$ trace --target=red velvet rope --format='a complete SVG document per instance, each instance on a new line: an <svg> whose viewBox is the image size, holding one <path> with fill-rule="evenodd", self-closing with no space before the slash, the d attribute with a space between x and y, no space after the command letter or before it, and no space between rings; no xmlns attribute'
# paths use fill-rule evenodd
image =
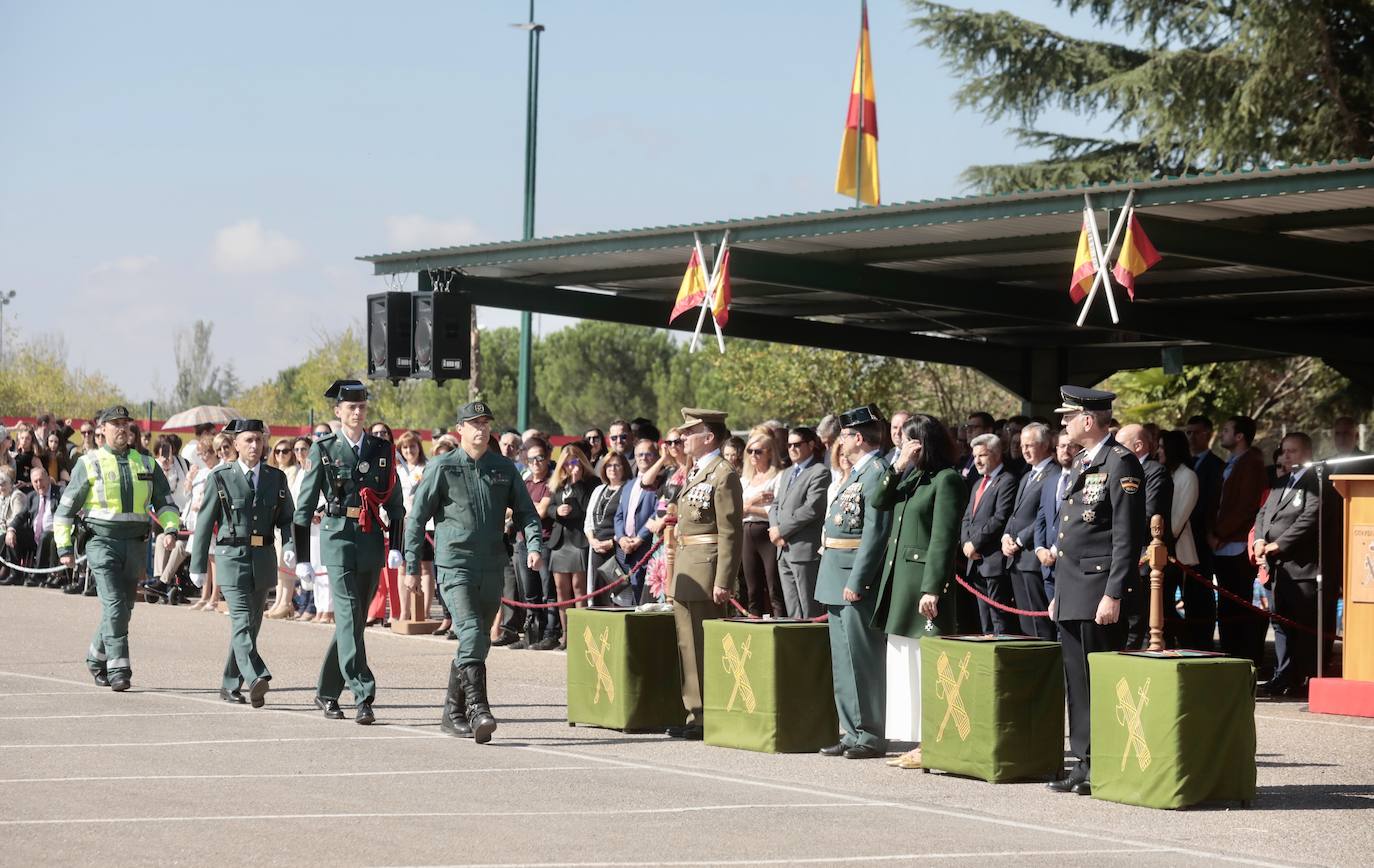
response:
<svg viewBox="0 0 1374 868"><path fill-rule="evenodd" d="M1031 611L1014 608L999 602L985 595L972 586L961 576L955 574L954 579L964 588L980 600L995 608L1012 614L1036 617L1049 618L1049 611Z"/></svg>
<svg viewBox="0 0 1374 868"><path fill-rule="evenodd" d="M1247 610L1261 617L1301 630L1314 636L1318 634L1316 629L1273 612L1254 606L1252 602L1226 589L1216 585L1211 581L1187 565L1182 564L1175 559L1171 557L1170 562L1180 567L1183 573L1190 578L1199 582ZM1326 638L1337 639L1343 637L1335 633L1326 633Z"/></svg>
<svg viewBox="0 0 1374 868"><path fill-rule="evenodd" d="M506 598L500 598L503 604L522 609L536 609L541 610L571 607L578 603L597 597L626 583L630 577L626 575L603 587L584 595L570 599L551 603L533 604L516 601ZM628 572L633 573L645 565L653 554L662 546L664 541L660 540L651 547L640 560Z"/></svg>

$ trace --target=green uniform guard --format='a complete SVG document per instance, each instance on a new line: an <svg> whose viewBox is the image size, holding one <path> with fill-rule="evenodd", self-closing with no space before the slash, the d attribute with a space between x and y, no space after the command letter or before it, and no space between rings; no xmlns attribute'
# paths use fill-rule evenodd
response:
<svg viewBox="0 0 1374 868"><path fill-rule="evenodd" d="M836 705L843 734L840 743L821 749L823 755L860 759L881 756L886 752L885 721L885 633L870 626L876 609L877 594L893 513L877 509L876 502L888 467L880 452L883 422L877 407L870 404L840 415L842 445L853 465L829 511L823 528L823 551L815 599L827 607Z"/></svg>
<svg viewBox="0 0 1374 868"><path fill-rule="evenodd" d="M208 478L193 537L190 561L191 580L198 587L203 585L213 538L217 581L225 597L231 619L230 647L219 698L232 703L244 703L242 684L249 683L249 699L255 709L263 706L271 675L257 650L257 638L262 622L267 595L276 584L277 561L273 534L280 534L288 568L296 562L291 528L294 509L284 472L260 461L267 431L262 420L233 420L223 431L234 436L238 461L215 466Z"/></svg>
<svg viewBox="0 0 1374 868"><path fill-rule="evenodd" d="M320 562L327 568L335 604L335 631L321 668L315 701L328 719L344 717L337 700L345 686L355 698L357 723L367 725L376 721L372 706L376 691L375 681L367 663L364 636L367 608L377 588L381 568L400 568L404 508L392 444L365 432L368 390L357 380L337 380L324 395L333 399L341 429L314 442L309 453L309 466L302 479L294 516L298 578L312 579L310 529L317 502L324 496L323 515L320 522ZM391 532L389 553L378 508L386 511Z"/></svg>
<svg viewBox="0 0 1374 868"><path fill-rule="evenodd" d="M180 527L180 515L171 498L169 483L154 459L133 449L130 414L124 406L111 406L96 417L105 439L105 446L78 459L53 519L54 538L62 565L72 565L74 519L82 511L92 535L86 546L86 554L103 608L102 620L87 653L87 665L97 684L121 692L132 686L128 628L137 588L145 580L150 528L149 510L154 511L164 533L162 544L170 548Z"/></svg>
<svg viewBox="0 0 1374 868"><path fill-rule="evenodd" d="M516 527L524 528L529 547L528 568L537 574L541 567L540 519L514 463L488 447L493 414L485 403L477 401L464 405L457 414L461 447L430 460L414 492L405 535L407 589L418 589L417 574L428 520L435 520L434 558L441 593L452 615L459 645L450 669L441 730L486 744L497 724L488 704L485 663L490 647L489 629L499 609L508 557L504 542L505 512L511 509Z"/></svg>

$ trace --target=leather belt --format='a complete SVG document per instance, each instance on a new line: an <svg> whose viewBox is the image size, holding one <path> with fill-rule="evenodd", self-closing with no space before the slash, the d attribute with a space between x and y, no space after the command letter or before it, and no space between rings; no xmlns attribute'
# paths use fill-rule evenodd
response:
<svg viewBox="0 0 1374 868"><path fill-rule="evenodd" d="M860 545L862 539L856 538L831 538L827 537L823 539L823 544L825 548L841 549L857 549Z"/></svg>
<svg viewBox="0 0 1374 868"><path fill-rule="evenodd" d="M261 535L252 535L246 541L244 538L236 537L223 539L218 541L218 545L235 546L240 546L263 547L270 544L269 539Z"/></svg>
<svg viewBox="0 0 1374 868"><path fill-rule="evenodd" d="M713 544L718 544L719 540L719 534L696 534L692 535L683 535L678 537L678 541L679 545L686 546Z"/></svg>

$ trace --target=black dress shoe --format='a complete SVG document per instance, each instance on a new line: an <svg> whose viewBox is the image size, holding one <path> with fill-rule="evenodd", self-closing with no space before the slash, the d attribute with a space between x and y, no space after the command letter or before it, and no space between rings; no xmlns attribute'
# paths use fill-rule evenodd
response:
<svg viewBox="0 0 1374 868"><path fill-rule="evenodd" d="M1087 779L1076 783L1070 788L1070 792L1079 795L1091 796L1092 791L1091 784Z"/></svg>
<svg viewBox="0 0 1374 868"><path fill-rule="evenodd" d="M87 580L86 586L82 593L85 596L90 597L94 597L98 595L98 589L93 581Z"/></svg>
<svg viewBox="0 0 1374 868"><path fill-rule="evenodd" d="M246 701L240 690L229 690L222 687L219 691L219 698L224 701L235 704L244 704Z"/></svg>
<svg viewBox="0 0 1374 868"><path fill-rule="evenodd" d="M448 629L444 634L444 638L447 640L456 641L458 637L456 633L453 629Z"/></svg>
<svg viewBox="0 0 1374 868"><path fill-rule="evenodd" d="M82 584L77 581L73 581L62 589L64 594L73 595L82 593L83 589Z"/></svg>
<svg viewBox="0 0 1374 868"><path fill-rule="evenodd" d="M704 739L704 728L701 726L688 726L683 729L682 739L690 741L700 741Z"/></svg>
<svg viewBox="0 0 1374 868"><path fill-rule="evenodd" d="M131 682L128 676L120 674L109 677L109 686L112 691L119 692L127 691L131 686Z"/></svg>
<svg viewBox="0 0 1374 868"><path fill-rule="evenodd" d="M885 756L885 751L881 751L873 747L859 744L848 748L842 753L845 759L871 759Z"/></svg>
<svg viewBox="0 0 1374 868"><path fill-rule="evenodd" d="M268 690L268 686L269 679L265 678L255 679L250 686L249 697L253 708L261 708L265 703L265 696Z"/></svg>
<svg viewBox="0 0 1374 868"><path fill-rule="evenodd" d="M520 637L516 634L503 632L499 637L491 642L492 647L501 647L511 645L518 641Z"/></svg>
<svg viewBox="0 0 1374 868"><path fill-rule="evenodd" d="M685 726L668 726L665 731L666 735L673 738L684 738L687 727Z"/></svg>
<svg viewBox="0 0 1374 868"><path fill-rule="evenodd" d="M829 757L838 757L843 755L848 747L842 742L825 747L819 749L819 754Z"/></svg>
<svg viewBox="0 0 1374 868"><path fill-rule="evenodd" d="M337 699L328 699L318 696L313 699L316 707L322 710L324 718L336 720L343 719L344 715L338 703Z"/></svg>
<svg viewBox="0 0 1374 868"><path fill-rule="evenodd" d="M107 675L104 671L92 673L94 681L97 686L104 687L109 687L109 680Z"/></svg>
<svg viewBox="0 0 1374 868"><path fill-rule="evenodd" d="M41 585L41 580L32 577L24 581L24 587L37 587Z"/></svg>
<svg viewBox="0 0 1374 868"><path fill-rule="evenodd" d="M357 704L355 716L355 723L362 725L369 725L375 722L375 715L372 709L370 701Z"/></svg>
<svg viewBox="0 0 1374 868"><path fill-rule="evenodd" d="M1088 780L1088 773L1086 767L1081 763L1077 763L1070 771L1067 777L1049 782L1045 787L1056 792L1075 792L1074 787Z"/></svg>
<svg viewBox="0 0 1374 868"><path fill-rule="evenodd" d="M1257 683L1255 693L1258 698L1278 697L1283 695L1288 689L1288 685L1284 682L1272 680Z"/></svg>

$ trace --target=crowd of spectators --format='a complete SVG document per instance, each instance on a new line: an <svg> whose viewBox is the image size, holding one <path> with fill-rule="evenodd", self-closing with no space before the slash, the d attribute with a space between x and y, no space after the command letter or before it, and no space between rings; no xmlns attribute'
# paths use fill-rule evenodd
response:
<svg viewBox="0 0 1374 868"><path fill-rule="evenodd" d="M1312 438L1299 431L1284 432L1266 461L1253 419L1236 414L1221 423L1197 414L1169 431L1154 423L1110 426L1116 441L1142 461L1147 515L1160 515L1172 563L1166 571L1166 638L1171 645L1225 651L1272 673L1265 646L1268 623L1229 597L1237 596L1305 625L1316 624L1310 573L1292 566L1313 561L1319 537L1326 552L1339 551L1342 511L1328 481L1320 492L1306 463L1314 457ZM492 445L515 464L539 514L546 558L541 573L527 570L525 540L511 528L505 597L524 604L632 605L666 597L662 540L669 510L690 469L680 432L639 418L587 429L577 440L536 431L504 430ZM955 571L984 596L1007 607L1042 612L1054 595L1055 531L1078 447L1049 419L974 413L950 428L952 462L966 486ZM752 617L809 618L821 611L814 598L822 521L850 469L835 416L826 416L811 428L767 420L724 442L721 455L739 471L743 487L744 551L735 602ZM95 593L79 572L57 569L51 517L76 460L103 444L95 425L45 414L0 431L0 525L5 529L0 582ZM190 533L203 500L208 470L236 458L232 439L204 424L184 440L176 433L139 432L135 447L156 457ZM436 605L442 618L435 633L457 638L435 587L432 546L422 554L420 609L413 610L393 571L386 571L369 611L369 625L427 619ZM506 607L491 628L493 645L540 650L566 648L566 609ZM279 583L265 616L330 624L333 618L328 573L319 567L313 583L300 583L279 558ZM953 592L959 632L1019 633L1054 638L1054 624L1047 618L1011 614L957 587ZM413 430L398 433L379 421L369 431L396 444L398 483L407 505L430 457L458 447L451 434L439 434L428 444ZM1280 671L1269 679L1275 693L1302 694L1315 666L1311 653L1294 649L1316 643L1276 624ZM267 460L285 472L293 495L297 494L313 441L333 431L323 422L308 435L275 438ZM170 589L183 588L187 551L184 540L168 551L150 545L148 597L166 600ZM1307 490L1313 518L1277 540L1264 537L1279 504ZM1131 647L1147 641L1148 572L1121 605ZM881 455L897 465L917 415L893 412ZM1332 423L1333 457L1362 458L1356 421L1345 416ZM223 612L212 570L191 609ZM1340 559L1326 558L1327 588L1339 589ZM1326 624L1335 624L1336 592L1329 592ZM1314 507L1327 505L1319 526Z"/></svg>

